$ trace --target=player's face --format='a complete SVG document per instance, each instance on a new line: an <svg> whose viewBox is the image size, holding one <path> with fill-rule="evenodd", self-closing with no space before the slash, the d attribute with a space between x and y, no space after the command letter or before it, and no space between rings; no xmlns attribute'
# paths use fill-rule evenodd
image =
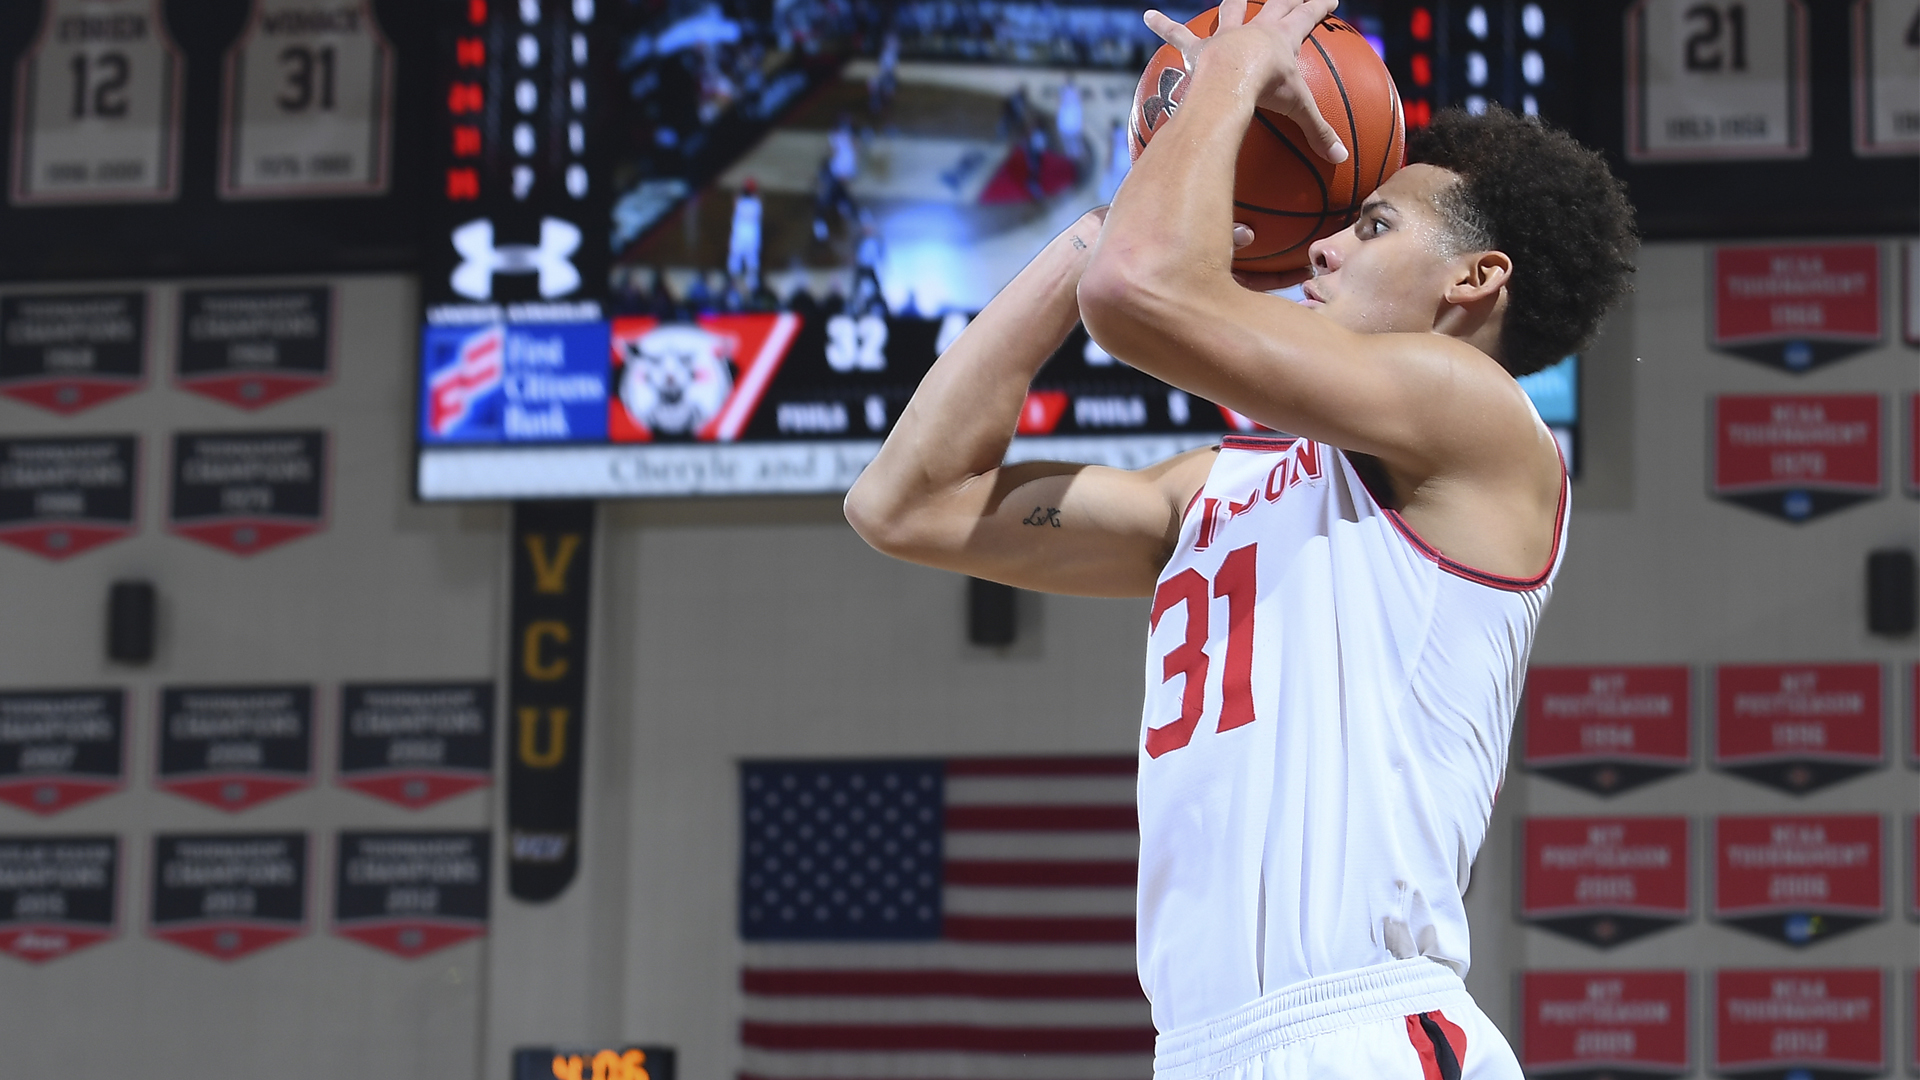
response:
<svg viewBox="0 0 1920 1080"><path fill-rule="evenodd" d="M1402 168L1366 200L1354 226L1314 243L1310 250L1315 277L1305 284L1306 304L1356 332L1431 332L1444 305L1442 297L1450 282L1456 258L1449 254L1445 221L1434 197L1458 179L1457 174L1434 166L1417 164Z"/></svg>

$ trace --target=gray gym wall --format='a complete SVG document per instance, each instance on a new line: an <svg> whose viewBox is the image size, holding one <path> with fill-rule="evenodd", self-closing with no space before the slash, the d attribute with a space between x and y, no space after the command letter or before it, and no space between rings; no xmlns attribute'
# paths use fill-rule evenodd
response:
<svg viewBox="0 0 1920 1080"><path fill-rule="evenodd" d="M498 506L416 506L407 495L418 303L405 277L339 277L339 346L331 384L250 415L172 387L175 282L151 282L147 389L67 419L0 398L0 430L10 435L139 433L143 441L138 534L59 564L0 546L0 689L119 685L131 700L127 790L45 819L0 805L0 835L114 833L123 840L119 938L41 966L0 957L0 1077L240 1077L268 1070L290 1079L504 1078L514 1046L629 1040L675 1045L687 1080L723 1080L735 1073L739 948L734 919L739 757L1131 752L1138 724L1145 603L1022 596L1019 642L1003 651L965 643L963 581L874 555L841 522L836 498L606 504L597 554L583 868L571 888L551 904L519 904L496 882L490 936L408 962L329 934L331 839L339 828L500 828L497 788L410 813L333 786L338 685L353 680L503 679L507 512ZM1662 662L1707 666L1736 661L1915 660L1916 644L1867 635L1862 563L1872 547L1920 545L1920 504L1899 492L1894 421L1884 449L1892 485L1884 498L1795 527L1707 498L1707 403L1713 393L1869 390L1891 397L1920 389L1914 350L1893 343L1797 378L1707 351L1708 251L1701 244L1657 244L1644 251L1637 293L1585 362L1584 477L1576 484L1570 555L1534 655L1539 663ZM1604 954L1519 926L1514 918L1515 822L1524 815L1872 810L1900 821L1920 809L1920 780L1903 764L1905 688L1890 688L1890 767L1798 800L1700 769L1607 801L1511 770L1469 897L1476 930L1472 986L1489 1014L1513 1031L1513 976L1527 967L1883 966L1903 971L1920 962L1920 932L1902 916L1908 853L1889 853L1890 919L1802 953L1733 933L1700 919ZM227 964L146 936L150 840L156 831L304 829L316 837L308 936ZM161 684L276 681L314 683L319 731L316 786L234 816L156 791L152 782L154 698ZM324 426L331 434L331 517L325 532L243 560L165 533L166 444L174 431ZM137 670L106 663L103 642L107 583L126 576L154 581L161 595L158 658ZM1899 311L1893 244L1883 244L1886 311ZM1695 909L1704 905L1703 833L1696 829ZM1912 1014L1902 980L1887 1005L1893 1018ZM1896 1019L1890 1051L1898 1062L1909 1037ZM1703 1068L1705 1030L1696 1031L1696 1073Z"/></svg>

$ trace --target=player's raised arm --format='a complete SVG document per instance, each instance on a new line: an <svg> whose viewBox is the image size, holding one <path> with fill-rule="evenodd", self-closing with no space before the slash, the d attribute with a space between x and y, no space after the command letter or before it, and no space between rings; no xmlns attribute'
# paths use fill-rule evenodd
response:
<svg viewBox="0 0 1920 1080"><path fill-rule="evenodd" d="M877 456L850 490L845 513L856 531L876 549L899 558L1036 590L1104 596L1147 595L1178 534L1180 515L1187 498L1204 480L1211 451L1194 451L1140 472L1045 461L1002 466L1031 380L1079 319L1076 291L1105 214L1096 210L1051 242L974 320L932 367Z"/></svg>

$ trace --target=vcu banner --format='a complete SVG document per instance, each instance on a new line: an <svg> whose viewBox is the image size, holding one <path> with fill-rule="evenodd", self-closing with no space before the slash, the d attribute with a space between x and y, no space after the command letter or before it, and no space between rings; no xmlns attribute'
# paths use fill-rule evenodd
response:
<svg viewBox="0 0 1920 1080"><path fill-rule="evenodd" d="M509 893L528 902L551 899L566 889L577 871L594 504L590 502L517 503L514 514L508 684L507 851Z"/></svg>

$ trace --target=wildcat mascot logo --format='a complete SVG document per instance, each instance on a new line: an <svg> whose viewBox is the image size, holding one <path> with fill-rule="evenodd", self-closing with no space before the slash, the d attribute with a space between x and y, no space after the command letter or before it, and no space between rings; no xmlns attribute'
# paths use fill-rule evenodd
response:
<svg viewBox="0 0 1920 1080"><path fill-rule="evenodd" d="M646 317L615 319L611 341L615 392L609 403L609 434L615 442L678 441L734 442L751 418L801 325L798 315L788 314L706 315L692 323L665 323Z"/></svg>

